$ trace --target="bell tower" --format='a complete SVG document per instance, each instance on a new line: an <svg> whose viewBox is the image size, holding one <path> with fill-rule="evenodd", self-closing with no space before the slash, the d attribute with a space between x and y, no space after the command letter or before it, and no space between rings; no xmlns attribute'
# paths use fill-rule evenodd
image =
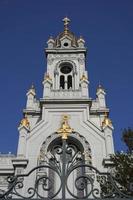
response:
<svg viewBox="0 0 133 200"><path fill-rule="evenodd" d="M64 26L64 30L55 37L50 37L47 42L47 47L45 51L47 62L47 68L44 75L43 86L43 93L42 98L38 100L36 96L35 88L32 84L32 86L27 93L27 100L26 107L23 112L24 116L24 121L29 125L25 127L25 123L21 123L19 127L19 134L18 157L27 158L29 162L28 167L30 169L38 164L38 157L42 157L41 152L47 153L49 144L57 138L60 137L57 133L62 121L63 116L67 116L69 119L69 124L73 131L73 132L69 134L68 140L78 143L79 140L82 151L85 152L85 157L88 162L99 169L106 171L106 160L108 160L110 154L114 152L113 140L112 136L113 128L112 122L109 118L109 110L106 105L106 93L104 89L101 85L98 86L95 99L90 98L89 93L89 83L88 76L85 64L86 54L85 40L81 37L78 38L73 32L71 32L69 27L70 21L66 16L63 20Z"/></svg>
<svg viewBox="0 0 133 200"><path fill-rule="evenodd" d="M69 134L68 139L72 143L76 143L77 147L82 145L82 152L84 152L86 160L101 171L107 171L106 166L109 155L114 152L113 139L112 135L113 127L111 120L109 118L109 110L106 105L106 93L104 89L101 85L98 86L95 99L90 98L89 93L89 83L88 76L85 64L86 54L85 40L81 37L78 38L72 31L71 33L69 26L70 20L66 16L63 20L64 26L64 30L55 37L50 37L47 42L47 47L45 50L47 62L47 68L44 76L43 85L43 93L42 98L38 100L36 96L35 88L32 84L32 86L27 93L27 100L26 107L23 112L24 118L21 122L19 128L19 134L18 157L28 159L28 167L26 171L38 164L38 157L43 157L42 152L48 153L50 144L55 140L57 141L61 136L57 134L62 122L63 117L66 116L69 118L69 125L73 131ZM63 126L68 123L65 121Z"/></svg>
<svg viewBox="0 0 133 200"><path fill-rule="evenodd" d="M100 181L98 184L98 170L106 173L110 164L110 154L114 154L113 136L112 138L113 126L111 121L109 118L109 109L106 103L106 93L103 86L99 85L96 92L96 98L94 99L90 98L89 91L89 80L85 64L86 54L85 40L81 37L78 38L69 28L70 20L66 16L63 20L64 26L64 30L55 37L50 37L47 42L47 47L45 51L47 62L47 67L43 81L43 91L42 98L37 99L35 86L33 84L26 94L27 98L26 106L23 112L24 117L23 117L18 128L19 136L17 155L13 158L9 157L7 158L9 165L5 164L3 168L0 169L0 174L3 174L4 179L12 174L20 176L25 174L22 179L23 184L19 182L20 177L16 183L13 192L17 191L15 195L20 198L30 199L30 197L45 199L57 199L65 199L65 195L70 200L71 196L82 199L86 199L89 195L92 198L94 190L89 186L93 185L100 187ZM77 162L82 167L77 169ZM82 182L83 178L83 175L85 175L85 182ZM90 166L85 170L85 165ZM0 188L4 186L0 183ZM8 188L7 182L5 187ZM96 172L94 175L94 168ZM68 174L70 178L68 181ZM12 178L11 181L16 180ZM57 187L61 184L60 188ZM87 196L87 190L89 193Z"/></svg>
<svg viewBox="0 0 133 200"><path fill-rule="evenodd" d="M47 59L47 71L44 77L43 86L44 84L44 90L43 97L48 99L53 98L61 98L59 99L68 98L76 98L78 99L83 98L87 98L89 97L88 88L88 84L89 84L87 72L85 68L86 49L84 45L85 43L84 39L82 37L78 38L69 30L69 26L70 20L66 16L63 20L64 24L64 30L59 35L54 38L50 37L48 41L47 42L48 46L45 50Z"/></svg>

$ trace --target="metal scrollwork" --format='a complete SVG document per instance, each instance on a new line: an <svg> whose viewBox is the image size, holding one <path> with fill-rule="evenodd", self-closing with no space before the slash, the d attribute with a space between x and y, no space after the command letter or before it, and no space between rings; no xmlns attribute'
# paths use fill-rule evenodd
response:
<svg viewBox="0 0 133 200"><path fill-rule="evenodd" d="M0 199L4 200L9 199L13 199L17 198L22 199L44 199L42 200L51 199L61 199L65 200L70 199L103 199L114 199L127 198L132 199L132 197L126 194L124 194L122 186L119 183L119 177L115 177L110 173L102 173L95 168L91 165L86 164L85 158L85 154L75 145L70 143L66 141L68 140L62 139L60 143L56 145L53 145L48 154L46 154L42 164L32 169L29 173L25 174L21 174L7 178L8 184L8 190L6 191L0 190ZM28 180L32 184L26 184Z"/></svg>

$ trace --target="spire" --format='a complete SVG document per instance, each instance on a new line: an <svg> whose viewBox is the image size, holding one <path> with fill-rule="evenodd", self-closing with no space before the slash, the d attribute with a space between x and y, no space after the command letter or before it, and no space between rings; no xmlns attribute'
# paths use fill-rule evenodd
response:
<svg viewBox="0 0 133 200"><path fill-rule="evenodd" d="M27 97L30 93L31 94L34 96L36 95L34 84L32 83L30 88L27 93Z"/></svg>
<svg viewBox="0 0 133 200"><path fill-rule="evenodd" d="M99 84L97 88L97 93L100 89L101 90L105 92L103 87L100 82L99 80Z"/></svg>
<svg viewBox="0 0 133 200"><path fill-rule="evenodd" d="M26 95L27 95L27 98L26 109L33 109L35 105L34 105L36 101L36 93L34 85L32 84Z"/></svg>
<svg viewBox="0 0 133 200"><path fill-rule="evenodd" d="M62 20L64 23L64 31L66 32L70 29L68 27L70 20L68 17L66 17Z"/></svg>
<svg viewBox="0 0 133 200"><path fill-rule="evenodd" d="M96 94L98 99L99 105L99 107L104 108L106 107L106 101L105 97L106 93L105 90L101 84L99 83L98 87L97 88Z"/></svg>
<svg viewBox="0 0 133 200"><path fill-rule="evenodd" d="M79 39L77 40L81 42L81 40L84 44L85 42L84 38L80 35Z"/></svg>

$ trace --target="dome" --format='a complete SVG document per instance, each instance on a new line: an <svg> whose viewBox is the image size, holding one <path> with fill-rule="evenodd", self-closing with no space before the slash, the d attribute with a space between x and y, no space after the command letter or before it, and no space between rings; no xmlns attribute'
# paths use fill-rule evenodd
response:
<svg viewBox="0 0 133 200"><path fill-rule="evenodd" d="M77 39L78 41L78 39L75 35L75 34L70 31L68 26L70 21L70 18L69 20L66 16L63 20L64 24L64 31L60 33L59 34L55 39L55 45L56 47L60 47L61 45L61 39L65 37L69 39L70 41L71 39L71 45L74 47L78 47Z"/></svg>
<svg viewBox="0 0 133 200"><path fill-rule="evenodd" d="M61 45L61 39L64 37L66 37L70 39L72 43L73 48L74 47L77 47L78 45L77 40L78 40L76 36L74 35L75 34L68 30L66 31L64 31L59 34L55 39L55 45L56 47L60 47Z"/></svg>
<svg viewBox="0 0 133 200"><path fill-rule="evenodd" d="M48 46L49 49L56 48L62 48L60 49L69 48L84 48L84 43L85 43L84 39L80 36L80 38L77 38L75 34L69 30L69 25L70 19L66 17L63 20L64 24L64 28L63 32L59 33L55 38L51 37L49 39L47 42Z"/></svg>

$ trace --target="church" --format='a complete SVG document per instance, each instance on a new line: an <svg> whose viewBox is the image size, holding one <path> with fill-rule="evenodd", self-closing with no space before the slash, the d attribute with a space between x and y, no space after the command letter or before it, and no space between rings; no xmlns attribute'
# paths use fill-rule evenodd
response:
<svg viewBox="0 0 133 200"><path fill-rule="evenodd" d="M89 191L93 184L99 186L96 182L98 170L107 174L110 164L110 154L114 154L113 134L113 126L109 116L109 109L106 105L106 93L103 87L99 85L96 91L96 99L92 99L89 90L91 86L89 81L88 72L86 66L86 61L87 51L84 38L76 36L70 29L70 20L66 16L63 20L64 28L56 37L50 37L47 42L47 46L45 51L47 62L47 68L44 74L44 80L41 80L43 85L43 93L40 99L36 99L36 91L34 85L28 90L26 106L23 111L23 118L20 123L18 129L19 135L17 155L0 155L0 194L2 194L9 188L12 195L18 198L33 196L37 198L47 197L52 198L57 197L62 199L79 196L83 197L87 197L87 191ZM10 185L13 179L7 180L8 176L17 177L16 187ZM86 180L86 188L84 180ZM9 192L5 195L9 196ZM91 193L90 197L94 196Z"/></svg>

